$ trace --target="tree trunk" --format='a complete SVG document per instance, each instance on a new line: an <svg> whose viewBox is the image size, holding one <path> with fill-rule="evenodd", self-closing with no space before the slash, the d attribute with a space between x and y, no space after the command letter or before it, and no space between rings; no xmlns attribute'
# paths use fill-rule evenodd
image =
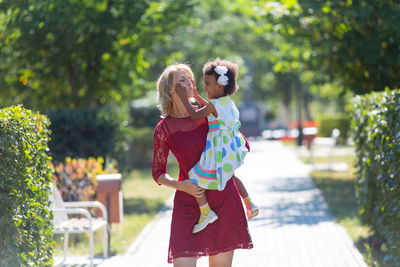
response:
<svg viewBox="0 0 400 267"><path fill-rule="evenodd" d="M306 96L303 100L303 106L305 114L306 120L307 120L311 121L312 119L309 106L309 98L307 97Z"/></svg>
<svg viewBox="0 0 400 267"><path fill-rule="evenodd" d="M290 102L284 101L283 100L284 110L284 123L285 127L289 129L290 127L291 120L290 109Z"/></svg>

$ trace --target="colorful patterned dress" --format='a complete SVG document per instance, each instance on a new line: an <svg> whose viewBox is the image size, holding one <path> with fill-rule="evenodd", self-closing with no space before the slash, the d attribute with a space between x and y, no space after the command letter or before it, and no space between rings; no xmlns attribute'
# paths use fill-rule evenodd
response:
<svg viewBox="0 0 400 267"><path fill-rule="evenodd" d="M245 140L243 136L239 131L240 125L239 116L239 112L234 103L228 95L217 99L209 100L213 104L218 114L218 119L212 113L206 118L208 119L209 131L207 135L206 147L202 153L200 160L189 172L189 178L197 185L203 188L213 190L224 190L226 183L232 176L235 170L243 164L244 157L248 151L245 145Z"/></svg>

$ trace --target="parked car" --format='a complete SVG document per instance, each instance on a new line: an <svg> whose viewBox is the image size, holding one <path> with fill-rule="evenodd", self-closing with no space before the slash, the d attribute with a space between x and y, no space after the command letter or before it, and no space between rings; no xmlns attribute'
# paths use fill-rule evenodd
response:
<svg viewBox="0 0 400 267"><path fill-rule="evenodd" d="M298 138L299 134L298 124L297 122L293 122L290 126L290 130L282 126L278 126L274 127L274 125L270 125L270 127L266 129L262 132L262 137L268 140L294 140ZM302 129L303 135L305 139L315 137L318 132L318 128L316 127L316 123L313 121L303 121L302 124Z"/></svg>
<svg viewBox="0 0 400 267"><path fill-rule="evenodd" d="M261 134L264 139L271 140L279 140L285 136L287 135L287 128L286 128L281 125L277 125L274 123L269 123L268 128L264 129Z"/></svg>

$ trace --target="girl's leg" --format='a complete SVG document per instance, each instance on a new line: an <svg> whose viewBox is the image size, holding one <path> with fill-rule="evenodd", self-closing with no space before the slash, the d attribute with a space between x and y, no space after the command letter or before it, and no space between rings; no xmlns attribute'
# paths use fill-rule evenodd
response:
<svg viewBox="0 0 400 267"><path fill-rule="evenodd" d="M231 267L233 259L234 251L232 250L227 252L216 254L218 255L209 256L209 267Z"/></svg>
<svg viewBox="0 0 400 267"><path fill-rule="evenodd" d="M236 185L239 192L244 201L246 208L246 212L248 219L250 219L258 215L259 214L259 210L256 205L252 202L246 189L244 185L238 177L234 176L233 177L235 180Z"/></svg>
<svg viewBox="0 0 400 267"><path fill-rule="evenodd" d="M206 196L204 194L204 196L197 198L196 199L200 209L200 216L198 222L194 227L192 233L196 233L202 230L209 224L217 220L219 218L218 217L215 213L210 207L207 200Z"/></svg>
<svg viewBox="0 0 400 267"><path fill-rule="evenodd" d="M178 257L180 258L175 258L173 261L173 266L176 267L196 267L196 264L197 262L195 257Z"/></svg>
<svg viewBox="0 0 400 267"><path fill-rule="evenodd" d="M247 198L249 196L247 191L244 185L238 177L234 176L233 177L235 180L236 185L238 190L240 194L243 199Z"/></svg>
<svg viewBox="0 0 400 267"><path fill-rule="evenodd" d="M200 197L196 197L196 200L199 206L204 206L202 205L208 204L208 202L205 193L204 196Z"/></svg>

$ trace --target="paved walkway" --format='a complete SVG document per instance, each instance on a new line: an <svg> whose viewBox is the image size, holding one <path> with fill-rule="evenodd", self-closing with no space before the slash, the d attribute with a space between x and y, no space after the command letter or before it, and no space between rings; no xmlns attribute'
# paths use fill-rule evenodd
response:
<svg viewBox="0 0 400 267"><path fill-rule="evenodd" d="M260 209L260 215L248 223L254 244L253 250L235 250L233 266L258 266L283 267L287 266L322 267L335 266L339 267L350 266L367 266L362 257L343 228L334 222L332 217L327 210L327 206L320 192L315 186L308 175L309 168L298 160L293 150L284 146L280 142L257 141L251 143L252 150L245 159L245 166L235 172L244 182L253 199L258 205ZM149 267L173 266L166 263L167 258L169 231L171 216L171 204L169 204L143 231L129 249L126 255L113 257L99 264L100 267L134 266ZM201 258L198 262L199 267L207 266L207 258Z"/></svg>

